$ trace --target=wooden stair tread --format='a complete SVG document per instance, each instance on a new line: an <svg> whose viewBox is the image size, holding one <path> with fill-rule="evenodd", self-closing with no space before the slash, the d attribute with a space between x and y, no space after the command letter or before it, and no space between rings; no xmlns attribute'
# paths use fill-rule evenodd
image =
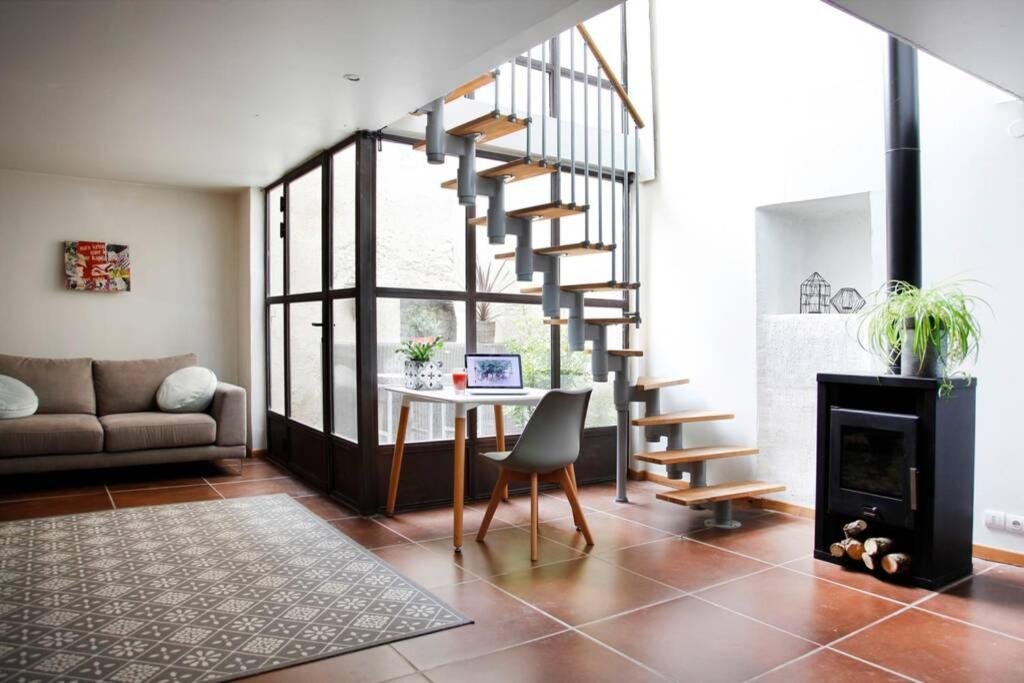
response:
<svg viewBox="0 0 1024 683"><path fill-rule="evenodd" d="M639 283L627 283L613 281L562 285L561 290L568 292L600 292L615 291L634 290L639 288Z"/></svg>
<svg viewBox="0 0 1024 683"><path fill-rule="evenodd" d="M696 505L756 496L784 491L786 486L760 481L740 481L701 487L689 488L656 493L657 499L682 505Z"/></svg>
<svg viewBox="0 0 1024 683"><path fill-rule="evenodd" d="M588 244L582 242L538 248L534 249L534 254L541 255L566 256L576 256L608 252L613 250L613 245L606 244L599 247L595 244ZM506 252L495 255L495 259L502 260L514 259L515 252Z"/></svg>
<svg viewBox="0 0 1024 683"><path fill-rule="evenodd" d="M643 391L682 385L689 384L689 378L668 378L646 377L641 377L635 384L636 387Z"/></svg>
<svg viewBox="0 0 1024 683"><path fill-rule="evenodd" d="M586 208L579 206L571 206L558 201L554 201L538 205L513 210L506 212L508 216L516 218L528 218L538 220L547 220L577 215L585 213Z"/></svg>
<svg viewBox="0 0 1024 683"><path fill-rule="evenodd" d="M707 446L655 452L643 452L634 454L634 458L642 461L665 465L670 464L696 462L722 458L743 456L757 454L759 449L755 447L725 446Z"/></svg>
<svg viewBox="0 0 1024 683"><path fill-rule="evenodd" d="M458 137L474 134L481 135L477 140L478 144L493 140L512 133L525 129L526 125L525 121L521 119L512 119L495 111L492 111L446 131L451 135ZM422 140L413 145L413 149L423 149L426 145L426 141Z"/></svg>
<svg viewBox="0 0 1024 683"><path fill-rule="evenodd" d="M632 324L636 321L631 318L621 317L616 318L585 318L584 322L589 324L600 325ZM550 325L568 325L568 319L562 318L545 318L543 323Z"/></svg>
<svg viewBox="0 0 1024 683"><path fill-rule="evenodd" d="M639 288L639 283L634 283L606 282L602 283L561 285L560 290L568 292L596 292L613 291L634 290ZM542 293L542 286L531 286L520 289L522 294L538 294Z"/></svg>
<svg viewBox="0 0 1024 683"><path fill-rule="evenodd" d="M734 419L735 415L731 413L705 410L685 410L676 412L633 419L631 423L635 426L657 426Z"/></svg>
<svg viewBox="0 0 1024 683"><path fill-rule="evenodd" d="M552 173L557 169L554 165L541 165L538 161L522 158L484 170L478 171L477 175L489 178L501 178L510 183ZM457 189L457 178L442 182L441 187L445 189Z"/></svg>
<svg viewBox="0 0 1024 683"><path fill-rule="evenodd" d="M581 207L574 207L558 202L551 202L545 204L513 210L506 213L508 217L538 220L550 220L584 213L585 209ZM469 225L486 225L488 216L484 215L467 220Z"/></svg>
<svg viewBox="0 0 1024 683"><path fill-rule="evenodd" d="M470 80L457 88L449 92L445 97L445 103L449 103L494 82L495 78L493 72L488 72ZM418 110L411 113L414 115L420 116L423 112Z"/></svg>
<svg viewBox="0 0 1024 683"><path fill-rule="evenodd" d="M609 356L623 357L642 357L644 354L643 350L637 349L613 349L608 351Z"/></svg>

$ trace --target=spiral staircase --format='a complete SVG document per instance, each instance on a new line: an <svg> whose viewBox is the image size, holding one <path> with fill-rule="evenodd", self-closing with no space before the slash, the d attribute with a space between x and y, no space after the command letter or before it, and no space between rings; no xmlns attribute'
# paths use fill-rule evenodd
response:
<svg viewBox="0 0 1024 683"><path fill-rule="evenodd" d="M474 207L479 196L489 199L486 215L468 220L469 230L483 225L490 244L504 244L514 239L514 250L495 255L496 259L513 261L517 280L531 283L536 272L543 275L543 285L523 288L523 293L540 294L546 324L566 326L569 349L580 352L588 341L594 382L607 382L612 374L617 422L616 457L616 501L626 503L631 426L643 428L648 443L667 438L667 450L634 453L635 460L664 466L669 480L688 480L657 494L658 500L714 511L707 525L725 528L739 527L732 514L732 501L783 491L786 487L761 481L708 482L707 463L712 460L754 455L757 448L739 445L684 446L684 426L733 419L733 413L711 410L661 411L662 391L686 386L687 378L636 377L633 366L641 362L643 350L609 348L609 329L639 325L640 242L639 182L622 183L621 201L616 209L616 193L612 190L611 211L603 211L602 180L638 175L640 147L638 139L644 124L629 96L583 24L578 26L429 102L412 113L426 117L426 138L414 146L425 151L428 164L443 164L448 156L458 157L458 176L440 186L457 192L459 204ZM576 60L575 40L582 40L583 126L578 126L577 87L570 87L569 103L558 101L561 90L542 87L538 113L535 109L530 81L534 71L563 77L566 71L559 62L559 41L568 39L570 60ZM509 184L543 178L559 171L572 173L571 196L563 197L560 176L550 202L526 207L506 207L504 190ZM534 227L547 221L583 215L586 237L580 242L534 247ZM562 283L560 261L610 253L611 278L601 282ZM525 156L481 171L476 169L477 147L517 133L525 134ZM494 110L446 129L446 105L493 85ZM624 296L628 312L612 317L586 317L587 294L616 291ZM525 111L516 104L516 68L526 69ZM510 79L508 110L502 111L499 80ZM595 209L590 206L590 178L598 179ZM631 404L643 404L645 416L630 420ZM567 73L576 82L581 76L572 62ZM583 175L585 187L577 193L575 176ZM596 109L597 127L589 125L591 107ZM568 110L568 134L563 130L562 115ZM554 128L556 139L548 144L548 130Z"/></svg>

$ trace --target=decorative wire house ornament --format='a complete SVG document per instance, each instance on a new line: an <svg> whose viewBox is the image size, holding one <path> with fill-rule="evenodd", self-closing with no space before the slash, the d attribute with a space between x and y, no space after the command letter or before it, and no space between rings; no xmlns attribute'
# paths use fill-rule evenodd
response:
<svg viewBox="0 0 1024 683"><path fill-rule="evenodd" d="M845 287L839 290L831 300L832 305L839 314L850 314L858 312L865 304L865 300L855 288Z"/></svg>
<svg viewBox="0 0 1024 683"><path fill-rule="evenodd" d="M800 289L800 314L826 314L830 311L831 295L831 286L818 272L814 273L802 283Z"/></svg>

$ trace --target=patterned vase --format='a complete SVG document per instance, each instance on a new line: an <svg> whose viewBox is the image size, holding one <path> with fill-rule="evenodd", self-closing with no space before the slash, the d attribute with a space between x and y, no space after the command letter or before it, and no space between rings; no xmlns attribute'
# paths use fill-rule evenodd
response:
<svg viewBox="0 0 1024 683"><path fill-rule="evenodd" d="M443 377L441 361L426 361L428 362L406 360L404 367L404 380L406 388L421 390L438 390L442 388L442 381Z"/></svg>

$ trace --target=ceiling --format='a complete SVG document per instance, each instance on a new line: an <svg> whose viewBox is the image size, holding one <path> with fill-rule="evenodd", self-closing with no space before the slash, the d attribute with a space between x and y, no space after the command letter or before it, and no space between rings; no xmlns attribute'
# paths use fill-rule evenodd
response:
<svg viewBox="0 0 1024 683"><path fill-rule="evenodd" d="M411 110L526 48L616 4L615 0L273 0L249 0L3 0L0 13L0 168L205 188L264 186L303 160L359 129L377 130ZM357 84L342 78L348 72L362 76Z"/></svg>
<svg viewBox="0 0 1024 683"><path fill-rule="evenodd" d="M828 3L903 39L923 50L1020 98L1024 96L1024 0L823 0Z"/></svg>

